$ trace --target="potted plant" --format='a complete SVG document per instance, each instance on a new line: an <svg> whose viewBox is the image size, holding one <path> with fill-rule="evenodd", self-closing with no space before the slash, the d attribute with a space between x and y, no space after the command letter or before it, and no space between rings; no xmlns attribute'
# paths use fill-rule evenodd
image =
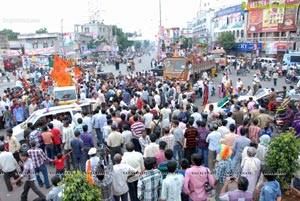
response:
<svg viewBox="0 0 300 201"><path fill-rule="evenodd" d="M299 167L296 162L297 159L300 153L300 143L294 136L294 130L290 129L287 133L282 133L278 136L271 140L266 158L266 162L268 167L274 169L276 172L276 178L280 184L282 191L286 193L290 188L291 180L293 177L293 175Z"/></svg>
<svg viewBox="0 0 300 201"><path fill-rule="evenodd" d="M101 201L101 194L100 189L91 185L88 181L86 175L79 171L74 171L76 172L68 172L62 182L63 182L64 187L63 188L63 194L62 201L71 201L69 200L76 201Z"/></svg>

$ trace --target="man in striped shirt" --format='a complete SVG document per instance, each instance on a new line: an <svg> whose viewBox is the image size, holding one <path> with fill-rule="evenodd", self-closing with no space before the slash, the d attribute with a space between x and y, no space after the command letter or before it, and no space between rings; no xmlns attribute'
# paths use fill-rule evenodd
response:
<svg viewBox="0 0 300 201"><path fill-rule="evenodd" d="M197 140L198 134L198 130L194 127L192 126L194 122L192 121L194 120L189 120L189 124L188 122L187 127L188 127L185 131L184 136L186 139L185 157L185 158L189 160L190 164L191 162L191 155L195 153L196 152Z"/></svg>
<svg viewBox="0 0 300 201"><path fill-rule="evenodd" d="M139 142L139 138L141 137L143 129L144 131L145 129L145 127L143 123L141 122L139 122L139 118L136 114L133 119L134 121L134 122L131 126L131 130L133 135L132 142L134 143L135 151L141 152L141 147Z"/></svg>

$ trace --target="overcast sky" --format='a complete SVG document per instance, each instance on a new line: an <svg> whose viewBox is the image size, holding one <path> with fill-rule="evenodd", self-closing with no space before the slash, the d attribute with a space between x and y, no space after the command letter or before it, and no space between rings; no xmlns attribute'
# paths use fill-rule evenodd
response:
<svg viewBox="0 0 300 201"><path fill-rule="evenodd" d="M97 0L12 0L1 1L0 20L0 31L4 28L9 28L22 33L32 33L36 30L42 27L46 27L49 32L61 32L61 19L63 19L63 32L74 32L74 24L88 23L89 19L89 9L88 2L96 6L90 6L96 12ZM159 0L98 0L98 5L100 13L100 18L103 19L105 24L115 24L120 27L129 32L140 31L147 37L153 37L157 32L157 28L159 24ZM200 0L161 0L162 4L162 24L166 27L186 27L187 21L191 21L196 15Z"/></svg>

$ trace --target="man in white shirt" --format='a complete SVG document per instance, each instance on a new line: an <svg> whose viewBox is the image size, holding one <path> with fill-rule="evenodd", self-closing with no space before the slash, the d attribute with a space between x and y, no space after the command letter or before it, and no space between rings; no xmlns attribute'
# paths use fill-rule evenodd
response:
<svg viewBox="0 0 300 201"><path fill-rule="evenodd" d="M143 115L145 128L148 136L149 134L150 136L151 128L151 123L153 119L153 115L154 114L150 113L150 109L148 108L146 108L146 113Z"/></svg>
<svg viewBox="0 0 300 201"><path fill-rule="evenodd" d="M238 81L236 83L236 87L237 89L240 88L242 89L243 87L243 81L242 83L241 78L238 78Z"/></svg>
<svg viewBox="0 0 300 201"><path fill-rule="evenodd" d="M223 119L225 120L222 120L222 126L218 128L218 130L217 131L221 133L221 137L222 139L226 136L225 135L230 133L230 131L226 126L227 124L227 120Z"/></svg>
<svg viewBox="0 0 300 201"><path fill-rule="evenodd" d="M216 159L216 152L219 147L219 142L221 138L221 133L217 131L218 127L218 125L217 124L213 124L213 132L209 133L209 134L206 139L206 142L209 143L208 150L209 150L208 155L208 165L210 170L212 170L214 169L214 165L213 161Z"/></svg>
<svg viewBox="0 0 300 201"><path fill-rule="evenodd" d="M161 102L161 100L160 96L157 91L154 91L155 96L154 94L154 100L157 107L160 106Z"/></svg>
<svg viewBox="0 0 300 201"><path fill-rule="evenodd" d="M142 173L141 172L144 168L144 163L143 156L141 153L137 152L134 151L134 145L132 142L128 142L130 143L127 143L126 148L127 152L124 153L121 164L127 164L138 171L138 173ZM139 174L135 174L134 176L130 177L127 181L129 189L130 200L138 200L137 195L137 185L139 177Z"/></svg>
<svg viewBox="0 0 300 201"><path fill-rule="evenodd" d="M159 145L155 143L157 138L156 139L156 134L151 134L150 137L149 136L151 142L145 147L144 154L144 158L151 157L155 157L155 154L159 152Z"/></svg>
<svg viewBox="0 0 300 201"><path fill-rule="evenodd" d="M114 158L114 162L115 164L113 167L114 173L112 185L112 190L114 197L115 200L123 200L127 200L128 198L128 193L129 189L127 183L128 178L129 178L139 172L128 164L121 163L122 159L122 156L119 154L115 154Z"/></svg>
<svg viewBox="0 0 300 201"><path fill-rule="evenodd" d="M63 134L63 123L59 120L58 119L58 115L53 115L53 121L49 122L53 124L53 128L55 128L59 130L61 134L62 132Z"/></svg>
<svg viewBox="0 0 300 201"><path fill-rule="evenodd" d="M200 113L198 111L198 107L193 107L193 111L194 113L190 116L194 118L194 120L193 127L197 128L197 123L195 122L199 121L202 121L202 117Z"/></svg>
<svg viewBox="0 0 300 201"><path fill-rule="evenodd" d="M236 124L236 123L234 119L232 117L232 112L230 112L227 114L227 118L225 119L227 122L227 126L226 124L227 129L229 129L231 124L237 125Z"/></svg>
<svg viewBox="0 0 300 201"><path fill-rule="evenodd" d="M88 133L92 133L92 118L89 116L88 115L85 111L83 114L84 118L83 116L83 124L88 126Z"/></svg>
<svg viewBox="0 0 300 201"><path fill-rule="evenodd" d="M12 153L5 151L5 149L4 145L0 145L0 168L4 174L4 179L7 189L9 192L13 190L13 187L11 183L10 179L12 176L15 180L18 178L19 178L18 172L22 171L21 170L20 167L14 157ZM21 185L21 181L20 180L17 184L20 186Z"/></svg>
<svg viewBox="0 0 300 201"><path fill-rule="evenodd" d="M184 182L184 178L182 174L175 174L176 170L178 165L176 161L169 161L167 164L168 173L166 177L163 181L161 195L161 201L177 201L181 200L181 195L182 189Z"/></svg>
<svg viewBox="0 0 300 201"><path fill-rule="evenodd" d="M172 111L171 110L169 107L169 103L165 103L164 106L164 108L160 110L160 112L162 116L162 128L170 128L170 120Z"/></svg>

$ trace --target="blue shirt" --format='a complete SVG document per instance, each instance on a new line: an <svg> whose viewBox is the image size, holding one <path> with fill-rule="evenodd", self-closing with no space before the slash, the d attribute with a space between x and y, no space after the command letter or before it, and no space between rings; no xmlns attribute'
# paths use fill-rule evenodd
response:
<svg viewBox="0 0 300 201"><path fill-rule="evenodd" d="M262 130L261 132L261 136L264 135L269 135L271 138L273 136L272 131L268 130Z"/></svg>
<svg viewBox="0 0 300 201"><path fill-rule="evenodd" d="M17 122L22 122L23 120L23 109L20 107L16 108L14 108L13 113L13 114L15 117Z"/></svg>
<svg viewBox="0 0 300 201"><path fill-rule="evenodd" d="M81 139L74 139L71 141L71 145L73 152L74 157L75 157L79 158L83 156L83 153L81 149L83 148L83 143Z"/></svg>
<svg viewBox="0 0 300 201"><path fill-rule="evenodd" d="M81 139L83 142L83 147L94 147L94 143L93 138L91 134L87 132L85 132L80 135Z"/></svg>
<svg viewBox="0 0 300 201"><path fill-rule="evenodd" d="M259 201L271 201L276 200L277 197L281 197L282 196L280 188L280 184L276 180L274 181L265 182L261 190L260 197Z"/></svg>

